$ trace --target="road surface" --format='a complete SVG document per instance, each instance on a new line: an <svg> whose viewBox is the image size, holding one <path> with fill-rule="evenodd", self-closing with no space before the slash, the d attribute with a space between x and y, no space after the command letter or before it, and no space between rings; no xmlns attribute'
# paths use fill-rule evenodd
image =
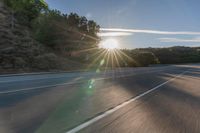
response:
<svg viewBox="0 0 200 133"><path fill-rule="evenodd" d="M0 76L0 132L5 133L70 133L81 132L85 133L89 132L93 133L100 132L120 132L139 132L144 133L148 132L159 133L175 133L179 132L200 133L200 64L191 64L189 65L175 65L141 68L127 68L98 72L81 72L63 73L28 75L16 75Z"/></svg>

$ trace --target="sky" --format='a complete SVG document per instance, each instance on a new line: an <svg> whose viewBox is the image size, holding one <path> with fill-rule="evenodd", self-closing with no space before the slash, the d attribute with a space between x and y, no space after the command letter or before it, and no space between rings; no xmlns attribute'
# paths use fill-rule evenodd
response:
<svg viewBox="0 0 200 133"><path fill-rule="evenodd" d="M51 9L57 9L64 13L68 13L73 12L77 13L82 16L85 16L89 19L93 20L98 23L101 27L101 33L99 34L102 38L104 40L108 38L113 38L119 41L120 48L133 48L156 47L186 46L193 47L200 46L200 0L46 0L46 1Z"/></svg>

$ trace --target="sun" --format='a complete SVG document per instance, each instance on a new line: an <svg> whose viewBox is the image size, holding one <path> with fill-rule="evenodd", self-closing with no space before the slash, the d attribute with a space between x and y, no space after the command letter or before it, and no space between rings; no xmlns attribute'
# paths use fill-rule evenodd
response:
<svg viewBox="0 0 200 133"><path fill-rule="evenodd" d="M99 47L102 48L109 50L113 50L119 48L119 43L116 39L110 38L108 39L107 39L103 41L99 44Z"/></svg>

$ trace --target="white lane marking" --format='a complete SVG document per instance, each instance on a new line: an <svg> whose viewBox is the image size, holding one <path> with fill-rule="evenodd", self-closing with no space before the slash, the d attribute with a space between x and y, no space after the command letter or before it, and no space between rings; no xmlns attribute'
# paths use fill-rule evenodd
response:
<svg viewBox="0 0 200 133"><path fill-rule="evenodd" d="M60 75L53 77L49 77L39 78L25 79L10 80L6 81L0 81L0 83L5 83L14 82L27 81L41 80L46 79L52 79L65 78L70 78L78 76L84 76L93 75L90 73L82 73L82 75L63 75L65 76Z"/></svg>
<svg viewBox="0 0 200 133"><path fill-rule="evenodd" d="M14 80L0 81L0 83L6 83L13 82L28 81L40 80L47 79L53 79L66 78L70 78L78 76L93 76L97 73L93 72L95 73L86 72L84 73L80 73L80 75L76 74L74 74L74 73L69 75L68 73L68 75L66 74L62 76L63 75L59 75L52 77L42 77L44 78L40 77L42 78L38 78L36 77L37 78L27 79L18 79ZM108 72L105 73L107 74L112 74L113 72L112 71L108 71ZM40 74L39 76L41 76Z"/></svg>
<svg viewBox="0 0 200 133"><path fill-rule="evenodd" d="M14 80L0 81L0 83L6 83L13 82L28 81L40 80L47 79L52 79L65 78L69 78L79 76L92 76L96 74L97 73L86 72L82 72L84 73L80 73L80 75L77 75L73 73L69 75L65 75L61 76L63 75L59 75L52 77L43 77L45 78L41 77L37 78L36 76L36 78L28 79L19 79L21 78ZM104 74L113 74L114 72L110 70L111 71L109 71ZM124 70L125 73L129 71ZM167 69L165 68L163 69L161 70L163 70ZM154 71L156 70L152 70L150 71ZM137 69L136 73L138 71ZM39 76L41 76L40 74Z"/></svg>
<svg viewBox="0 0 200 133"><path fill-rule="evenodd" d="M91 119L92 120L86 121L88 122L83 123L76 127L66 132L67 133L75 133L85 128L101 119L111 114L121 108L138 99L144 96L149 93L150 93L155 90L171 81L176 79L176 78L180 77L187 72L189 71L185 71L177 75L173 78L172 78L157 86L137 96L125 102L124 102L121 104L111 109L96 117Z"/></svg>
<svg viewBox="0 0 200 133"><path fill-rule="evenodd" d="M0 83L5 83L14 82L27 81L41 80L46 79L51 79L64 78L64 77L69 78L74 76L76 75L72 75L68 76L62 76L58 77L54 76L56 77L51 77L39 78L33 79L35 78L31 79L24 79L10 80L4 81L0 81Z"/></svg>
<svg viewBox="0 0 200 133"><path fill-rule="evenodd" d="M77 82L67 82L58 84L50 85L35 87L20 89L16 90L4 91L0 91L0 94L5 94L18 92L22 91L26 91L40 89L54 87L59 86L70 85L77 84L85 82L86 81L79 81ZM136 75L137 74L126 74L128 75L124 75L120 76L122 75L114 77L112 75L108 75L113 77L98 78L94 79L97 80L103 80L107 79L116 78L128 77ZM153 72L156 72L165 71L163 70L159 70L155 71L149 71L145 73L140 73L143 74L149 73Z"/></svg>
<svg viewBox="0 0 200 133"><path fill-rule="evenodd" d="M18 92L23 91L33 90L47 88L53 87L67 85L71 85L76 83L73 82L69 82L60 84L48 85L44 86L34 87L28 88L15 90L5 91L1 91L0 94L5 94ZM80 82L75 82L78 83Z"/></svg>

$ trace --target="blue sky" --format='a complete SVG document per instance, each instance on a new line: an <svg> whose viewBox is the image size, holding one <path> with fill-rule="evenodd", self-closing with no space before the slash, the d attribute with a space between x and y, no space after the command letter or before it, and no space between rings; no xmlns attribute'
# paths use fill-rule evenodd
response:
<svg viewBox="0 0 200 133"><path fill-rule="evenodd" d="M46 0L46 1L51 9L57 9L64 13L76 12L80 15L85 16L89 19L93 19L103 28L102 33L115 32L121 33L111 37L116 38L120 43L120 48L128 48L151 47L156 47L183 46L200 46L200 0ZM110 37L107 33L106 36L102 37L103 39L110 38Z"/></svg>

